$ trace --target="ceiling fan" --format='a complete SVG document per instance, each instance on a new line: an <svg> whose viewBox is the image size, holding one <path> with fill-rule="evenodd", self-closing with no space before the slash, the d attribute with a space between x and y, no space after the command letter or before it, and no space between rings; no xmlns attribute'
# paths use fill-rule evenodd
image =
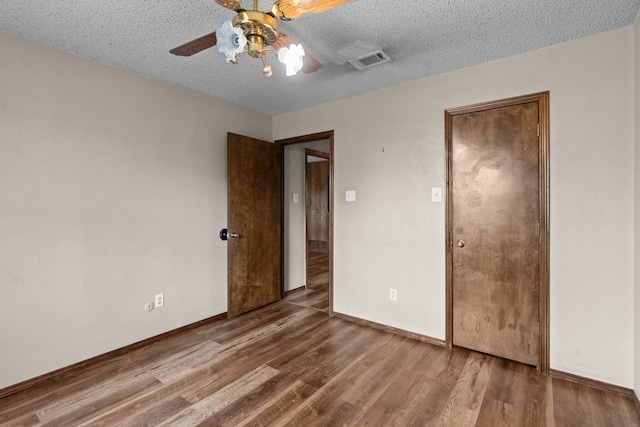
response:
<svg viewBox="0 0 640 427"><path fill-rule="evenodd" d="M227 62L236 64L238 55L246 51L250 57L261 59L263 66L263 73L268 76L272 75L272 67L266 63L266 53L271 51L276 53L279 61L285 64L287 75L293 75L300 71L306 74L315 72L321 68L322 64L312 56L305 52L303 48L292 39L279 31L278 21L289 21L311 12L318 13L354 0L276 0L269 12L262 12L258 10L258 0L254 0L253 10L245 10L238 0L214 0L220 5L237 13L231 21L227 21L215 32L203 36L170 50L170 53L180 56L190 56L217 45L219 51L226 56Z"/></svg>

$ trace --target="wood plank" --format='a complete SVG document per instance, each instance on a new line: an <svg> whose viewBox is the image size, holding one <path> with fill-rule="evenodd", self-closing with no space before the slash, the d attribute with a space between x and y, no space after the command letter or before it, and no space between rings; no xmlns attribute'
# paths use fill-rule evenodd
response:
<svg viewBox="0 0 640 427"><path fill-rule="evenodd" d="M363 415L358 421L357 426L392 426L425 425L439 414L443 408L447 397L451 389L437 381L431 379L440 371L446 368L445 358L441 357L442 350L431 345L420 343L416 341L403 362L398 364L399 368L398 374L376 401ZM421 402L426 398L431 404L426 406Z"/></svg>
<svg viewBox="0 0 640 427"><path fill-rule="evenodd" d="M96 413L94 417L78 424L78 427L107 427L115 425L144 425L146 420L151 420L155 423L161 422L190 406L190 402L180 396L183 385L179 382L171 385L149 389L146 394L135 397L110 410L103 413Z"/></svg>
<svg viewBox="0 0 640 427"><path fill-rule="evenodd" d="M345 402L349 393L361 394L355 383L361 381L366 381L371 373L369 369L373 366L377 366L393 352L395 345L390 345L392 338L389 334L385 336L378 336L384 340L375 346L375 351L367 352L353 358L351 363L336 371L330 380L325 384L312 396L295 410L285 421L282 425L293 426L305 426L318 424L324 420L335 420L337 408L341 408L341 415L344 416L345 411L356 412L353 403ZM396 337L394 344L401 339ZM337 425L344 425L344 419L342 423Z"/></svg>
<svg viewBox="0 0 640 427"><path fill-rule="evenodd" d="M118 380L127 377L137 367L127 358L120 357L109 361L101 361L87 369L83 367L75 375L67 374L67 376L34 386L28 390L24 390L12 395L6 396L0 400L2 409L0 413L0 424L33 412L45 407L54 405L78 393L90 392L98 385L102 386L107 380Z"/></svg>
<svg viewBox="0 0 640 427"><path fill-rule="evenodd" d="M274 423L279 414L298 405L311 395L316 392L316 389L290 375L281 373L266 381L246 395L217 413L214 417L215 421L224 426L253 425L270 425ZM247 418L246 413L256 413L256 417ZM256 411L257 406L262 409Z"/></svg>
<svg viewBox="0 0 640 427"><path fill-rule="evenodd" d="M501 359L496 359L485 395L482 409L476 425L481 426L509 425L530 426L550 425L553 416L552 411L545 409L550 407L552 400L549 377L539 375L525 365Z"/></svg>
<svg viewBox="0 0 640 427"><path fill-rule="evenodd" d="M262 329L254 330L250 333L226 344L226 350L213 358L198 369L185 378L186 383L182 394L185 398L194 403L206 397L232 382L238 377L246 374L271 359L277 354L282 354L283 348L296 348L298 342L303 342L309 338L305 333L307 329L303 327L299 333L282 332L283 325L293 328L298 326L302 319L301 315L307 314L314 319L321 318L327 320L321 313L309 309L288 317L286 323L283 319L280 324L265 324ZM291 342L279 340L277 333L280 337L290 335ZM311 322L306 326L310 329L318 325L318 322Z"/></svg>
<svg viewBox="0 0 640 427"><path fill-rule="evenodd" d="M318 309L324 311L328 311L328 290L319 290L307 289L303 291L287 297L287 301L290 303Z"/></svg>
<svg viewBox="0 0 640 427"><path fill-rule="evenodd" d="M474 426L479 414L495 359L486 355L473 352L470 355L457 383L449 397L449 402L440 416L437 426L452 426L457 427Z"/></svg>
<svg viewBox="0 0 640 427"><path fill-rule="evenodd" d="M243 376L211 395L201 400L160 424L158 426L191 425L196 425L209 418L214 414L251 391L252 389L278 374L278 371L266 366L258 368Z"/></svg>
<svg viewBox="0 0 640 427"><path fill-rule="evenodd" d="M594 425L590 415L590 405L586 394L587 390L577 384L560 379L552 379L554 385L553 389L554 397L554 423L560 425L571 425L577 420L581 420L581 426L587 427Z"/></svg>
<svg viewBox="0 0 640 427"><path fill-rule="evenodd" d="M379 337L383 334L373 330L365 330L357 325L345 324L333 333L328 335L311 347L300 346L269 363L272 367L296 376L301 380L315 387L319 388L331 380L357 358L362 353L379 344Z"/></svg>
<svg viewBox="0 0 640 427"><path fill-rule="evenodd" d="M432 359L426 359L431 362L431 366L422 368L419 372L424 373L425 382L418 385L419 391L410 402L405 413L401 414L398 425L415 426L434 426L439 420L439 416L444 410L449 401L449 396L456 385L467 362L470 352L465 349L457 349L453 351L443 351L435 347L436 352ZM429 402L428 406L424 402Z"/></svg>
<svg viewBox="0 0 640 427"><path fill-rule="evenodd" d="M328 248L326 252L322 252L307 250L307 266L306 287L310 289L328 291L330 280L330 262Z"/></svg>
<svg viewBox="0 0 640 427"><path fill-rule="evenodd" d="M202 331L203 338L215 341L222 344L226 343L271 323L279 321L302 310L302 308L288 304L274 304L258 310L248 313L237 319L231 319L218 327Z"/></svg>
<svg viewBox="0 0 640 427"><path fill-rule="evenodd" d="M87 418L93 418L95 414L109 409L140 394L145 393L148 389L158 385L158 380L150 376L128 377L126 381L113 381L91 391L83 393L75 393L54 405L48 407L36 412L37 416L44 425L66 425L78 423Z"/></svg>
<svg viewBox="0 0 640 427"><path fill-rule="evenodd" d="M153 395L151 400L147 399L146 401L136 400L136 404L128 404L118 407L116 411L112 411L103 415L89 419L84 423L76 425L80 427L92 426L91 427L120 425L137 426L146 425L153 426L161 423L178 413L190 407L190 403L181 397L171 393L167 398L161 399L154 398Z"/></svg>
<svg viewBox="0 0 640 427"><path fill-rule="evenodd" d="M640 426L640 421L637 416L630 416L630 408L633 402L629 397L625 396L611 394L599 389L593 389L587 396L591 409L593 415L594 425L612 425L610 426L624 425L635 422ZM611 408L605 412L599 409L604 407Z"/></svg>

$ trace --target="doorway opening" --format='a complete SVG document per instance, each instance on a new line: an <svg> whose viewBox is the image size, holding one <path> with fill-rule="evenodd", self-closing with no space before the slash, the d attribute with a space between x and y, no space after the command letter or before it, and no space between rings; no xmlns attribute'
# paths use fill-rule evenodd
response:
<svg viewBox="0 0 640 427"><path fill-rule="evenodd" d="M287 301L324 311L332 316L333 310L333 145L333 131L319 133L275 141L284 147L283 209L284 215L284 279L283 296Z"/></svg>

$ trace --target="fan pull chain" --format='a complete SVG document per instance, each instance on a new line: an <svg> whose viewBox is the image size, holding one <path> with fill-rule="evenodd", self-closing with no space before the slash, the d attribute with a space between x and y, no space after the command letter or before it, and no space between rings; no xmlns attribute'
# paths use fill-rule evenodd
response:
<svg viewBox="0 0 640 427"><path fill-rule="evenodd" d="M262 69L263 74L267 76L271 76L272 74L272 68L266 61L266 52L263 52L260 58L263 64L263 71Z"/></svg>

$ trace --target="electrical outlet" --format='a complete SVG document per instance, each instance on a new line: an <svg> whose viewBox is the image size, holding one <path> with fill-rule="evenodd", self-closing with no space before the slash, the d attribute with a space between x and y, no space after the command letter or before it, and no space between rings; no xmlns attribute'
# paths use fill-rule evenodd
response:
<svg viewBox="0 0 640 427"><path fill-rule="evenodd" d="M164 304L164 294L157 294L155 297L155 307L162 307Z"/></svg>
<svg viewBox="0 0 640 427"><path fill-rule="evenodd" d="M144 309L148 312L152 311L154 308L154 303L152 302L147 302L144 307Z"/></svg>
<svg viewBox="0 0 640 427"><path fill-rule="evenodd" d="M390 301L397 301L397 290L392 288L393 289L390 289L389 297Z"/></svg>

